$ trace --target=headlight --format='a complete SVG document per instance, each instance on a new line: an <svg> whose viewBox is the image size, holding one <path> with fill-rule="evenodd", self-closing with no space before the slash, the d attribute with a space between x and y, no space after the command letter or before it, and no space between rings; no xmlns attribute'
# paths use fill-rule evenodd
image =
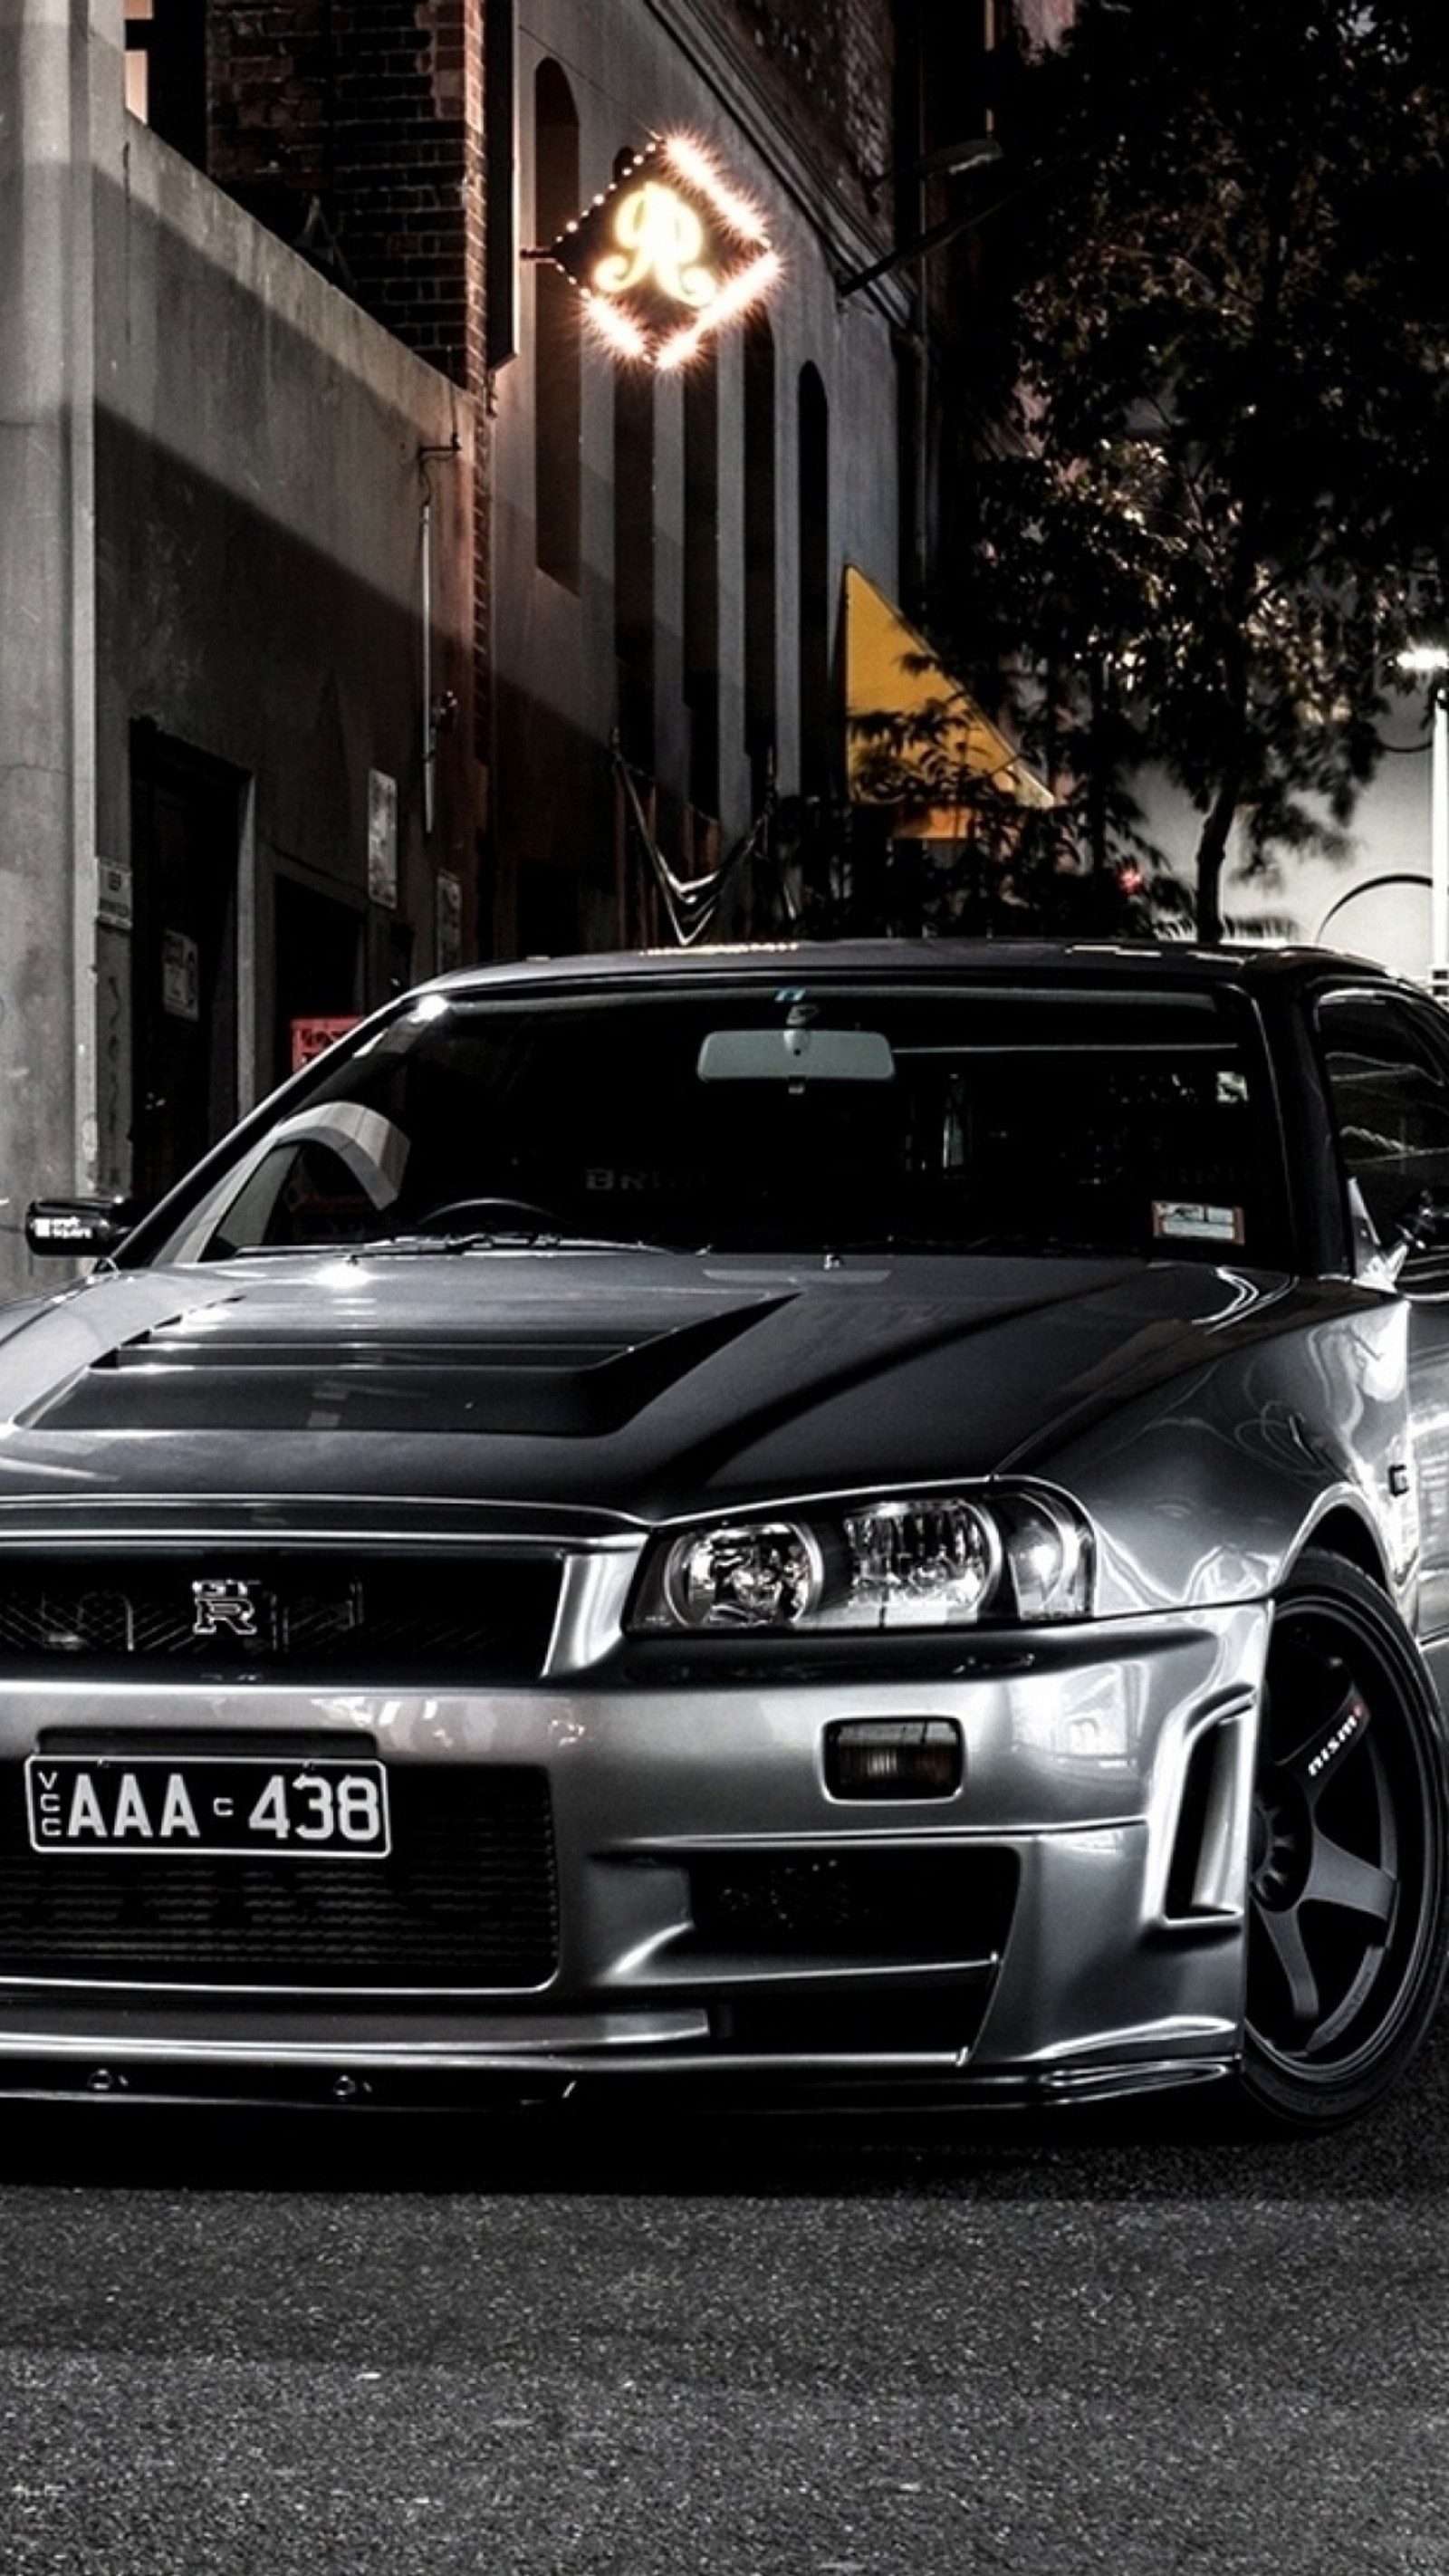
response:
<svg viewBox="0 0 1449 2576"><path fill-rule="evenodd" d="M823 1573L819 1548L809 1530L789 1521L695 1529L670 1544L662 1564L665 1615L657 1624L692 1628L793 1626L808 1620L821 1604Z"/></svg>
<svg viewBox="0 0 1449 2576"><path fill-rule="evenodd" d="M962 1492L880 1496L706 1523L659 1536L646 1558L627 1625L636 1631L801 1631L945 1628L988 1621L1033 1622L1086 1616L1090 1613L1093 1555L1089 1525L1067 1498L1035 1487L991 1487Z"/></svg>

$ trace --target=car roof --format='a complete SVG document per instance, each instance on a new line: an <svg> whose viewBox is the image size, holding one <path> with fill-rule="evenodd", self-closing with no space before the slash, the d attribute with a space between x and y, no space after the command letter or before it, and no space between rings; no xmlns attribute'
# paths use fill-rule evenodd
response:
<svg viewBox="0 0 1449 2576"><path fill-rule="evenodd" d="M840 977L899 975L925 980L1037 976L1089 983L1144 980L1212 988L1263 989L1320 982L1336 974L1402 989L1402 981L1376 962L1318 948L1232 944L1203 948L1188 942L1020 939L872 939L726 945L570 955L459 969L434 979L423 990L457 996L494 995L506 988L645 986L652 984L769 982L795 974Z"/></svg>

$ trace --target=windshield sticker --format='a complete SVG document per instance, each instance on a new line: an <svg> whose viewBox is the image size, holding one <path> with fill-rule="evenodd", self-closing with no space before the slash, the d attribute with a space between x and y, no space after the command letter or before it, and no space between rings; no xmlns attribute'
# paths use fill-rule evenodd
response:
<svg viewBox="0 0 1449 2576"><path fill-rule="evenodd" d="M1152 1206L1153 1233L1157 1238L1205 1240L1240 1245L1244 1240L1243 1212L1238 1208L1217 1206L1199 1202L1153 1201Z"/></svg>

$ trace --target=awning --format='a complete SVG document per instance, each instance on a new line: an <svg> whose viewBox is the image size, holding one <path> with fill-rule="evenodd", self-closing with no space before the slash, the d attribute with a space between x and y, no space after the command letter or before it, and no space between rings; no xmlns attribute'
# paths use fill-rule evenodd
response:
<svg viewBox="0 0 1449 2576"><path fill-rule="evenodd" d="M849 793L853 801L905 807L899 830L913 837L960 839L969 838L977 781L1024 808L1049 809L1057 800L961 684L945 669L930 646L865 574L851 564L844 573L845 670Z"/></svg>

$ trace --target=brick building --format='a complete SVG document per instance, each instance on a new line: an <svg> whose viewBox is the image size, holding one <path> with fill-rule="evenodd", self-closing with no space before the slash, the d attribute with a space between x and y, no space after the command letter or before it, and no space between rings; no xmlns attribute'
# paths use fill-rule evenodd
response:
<svg viewBox="0 0 1449 2576"><path fill-rule="evenodd" d="M892 252L950 185L908 176L953 113L940 48L968 118L977 41L917 0L535 0L525 22L511 0L16 0L0 28L0 220L25 251L0 282L0 878L5 886L0 1293L33 1276L18 1227L29 1195L80 1186L153 1196L321 1030L417 976L472 956L791 926L791 818L828 803L843 778L840 603L847 564L917 608L930 565L931 352L919 277ZM702 147L726 205L747 203L779 263L767 294L705 331L687 366L619 356L589 325L591 300L547 251L663 136Z"/></svg>

